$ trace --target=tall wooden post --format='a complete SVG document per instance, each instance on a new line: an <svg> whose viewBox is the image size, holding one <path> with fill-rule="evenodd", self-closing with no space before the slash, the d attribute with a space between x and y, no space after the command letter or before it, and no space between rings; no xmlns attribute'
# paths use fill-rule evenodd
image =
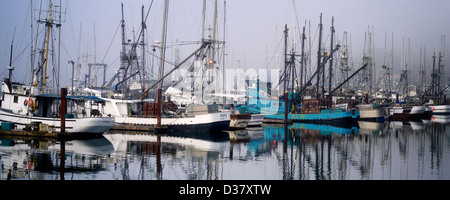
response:
<svg viewBox="0 0 450 200"><path fill-rule="evenodd" d="M65 116L67 112L67 99L66 101L67 89L65 88L61 88L61 107L60 111L61 119L61 133L65 133Z"/></svg>
<svg viewBox="0 0 450 200"><path fill-rule="evenodd" d="M161 120L162 104L161 106L162 102L162 96L161 98L162 93L162 90L159 88L157 91L157 128L160 128L161 126Z"/></svg>

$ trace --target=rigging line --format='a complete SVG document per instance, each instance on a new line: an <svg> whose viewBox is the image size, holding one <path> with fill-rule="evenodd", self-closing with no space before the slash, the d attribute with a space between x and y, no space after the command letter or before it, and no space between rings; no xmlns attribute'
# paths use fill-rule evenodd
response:
<svg viewBox="0 0 450 200"><path fill-rule="evenodd" d="M145 52L146 52L151 55L156 57L157 59L161 59L161 57L157 55L153 54L153 53L146 49L145 48ZM164 62L173 66L176 66L176 64L169 61L165 59L163 59ZM136 47L141 49L143 47L138 46Z"/></svg>
<svg viewBox="0 0 450 200"><path fill-rule="evenodd" d="M19 59L26 49L28 49L28 48L33 42L34 41L30 41L21 52L12 59L12 62L15 63L17 59ZM44 29L39 33L38 34L38 35L44 31ZM13 36L13 40L14 42L14 37L15 33Z"/></svg>
<svg viewBox="0 0 450 200"><path fill-rule="evenodd" d="M276 54L284 38L284 37L283 35L278 43L277 48L276 48L274 53L271 58L267 64L266 68L265 69L267 70L272 61L275 56L279 56L277 55Z"/></svg>
<svg viewBox="0 0 450 200"><path fill-rule="evenodd" d="M153 4L153 0L151 2L148 10L145 18L144 23L146 23L148 16L150 12L151 8Z"/></svg>
<svg viewBox="0 0 450 200"><path fill-rule="evenodd" d="M15 57L12 61L12 63L15 63L17 59L19 59L25 51L26 50L27 50L29 46L30 46L32 42L29 42L31 43L27 43L29 44L17 55Z"/></svg>
<svg viewBox="0 0 450 200"><path fill-rule="evenodd" d="M61 42L61 44L63 48L69 57L71 61L72 60L74 59L70 56L70 54L67 49L63 42Z"/></svg>
<svg viewBox="0 0 450 200"><path fill-rule="evenodd" d="M153 0L152 1L147 12L146 17L144 21L145 25L146 24L148 16L150 12L153 2ZM134 33L139 33L136 41L139 41L141 36L141 32L142 26L139 26L139 29ZM128 24L126 24L126 27L129 32L130 32L130 28L129 29ZM134 31L132 30L131 30L132 33ZM133 36L134 38L134 35Z"/></svg>
<svg viewBox="0 0 450 200"><path fill-rule="evenodd" d="M121 22L120 21L117 27L116 31L111 41L105 54L102 60L102 63L104 63L104 61L112 45L117 34L119 29L120 29Z"/></svg>

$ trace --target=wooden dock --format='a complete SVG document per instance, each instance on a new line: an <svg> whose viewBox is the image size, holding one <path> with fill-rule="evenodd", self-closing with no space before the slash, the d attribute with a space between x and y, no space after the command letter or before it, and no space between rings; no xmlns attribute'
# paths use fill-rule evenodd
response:
<svg viewBox="0 0 450 200"><path fill-rule="evenodd" d="M14 129L10 130L0 130L0 138L15 138L20 137L29 138L44 139L48 140L75 139L86 139L91 138L102 137L103 133L102 134L86 133L85 134L79 133L66 133L46 131L34 131L30 130L30 131L25 130ZM127 132L146 133L150 133L154 134L163 133L167 131L167 126L165 126L158 128L154 126L134 125L122 125L116 124L109 130L116 132Z"/></svg>

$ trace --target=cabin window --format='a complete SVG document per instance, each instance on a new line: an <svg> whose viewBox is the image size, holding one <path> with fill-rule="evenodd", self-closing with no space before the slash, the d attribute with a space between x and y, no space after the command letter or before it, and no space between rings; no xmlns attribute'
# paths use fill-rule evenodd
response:
<svg viewBox="0 0 450 200"><path fill-rule="evenodd" d="M14 103L18 103L18 96L14 96L14 100L13 101Z"/></svg>

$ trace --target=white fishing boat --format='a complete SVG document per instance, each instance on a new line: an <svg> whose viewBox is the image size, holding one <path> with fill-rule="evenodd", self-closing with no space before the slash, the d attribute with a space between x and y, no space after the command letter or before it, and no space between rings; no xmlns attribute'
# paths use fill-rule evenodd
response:
<svg viewBox="0 0 450 200"><path fill-rule="evenodd" d="M403 106L395 106L390 108L390 116L392 120L416 120L421 119L427 116L424 112L428 109L427 108L426 106L409 106L405 105Z"/></svg>
<svg viewBox="0 0 450 200"><path fill-rule="evenodd" d="M252 117L252 114L241 114L239 113L233 114L234 113L230 114L230 128L233 129L245 129L248 125Z"/></svg>
<svg viewBox="0 0 450 200"><path fill-rule="evenodd" d="M247 126L250 127L252 127L261 126L264 120L264 114L252 114L251 117L250 121L249 121Z"/></svg>
<svg viewBox="0 0 450 200"><path fill-rule="evenodd" d="M178 106L173 109L163 109L163 115L161 118L161 126L167 126L168 129L173 130L189 130L205 132L214 132L228 129L230 124L230 112L222 112L218 111L217 105L188 105L185 111L178 110ZM153 103L148 100L127 100L102 98L105 102L103 113L109 116L109 115L115 118L115 124L120 124L144 126L157 126L156 107L156 103Z"/></svg>
<svg viewBox="0 0 450 200"><path fill-rule="evenodd" d="M0 113L0 122L8 122L14 125L15 128L20 129L24 128L34 122L44 124L46 131L50 131L61 132L61 119L59 110L60 100L60 96L44 94L32 96L30 93L29 87L21 83L17 83L13 82L11 87L8 86L9 79L5 79L2 83L2 92L3 96L1 100ZM114 122L114 118L108 117L89 117L81 115L67 114L65 122L65 131L68 133L78 133L101 134L112 128Z"/></svg>
<svg viewBox="0 0 450 200"><path fill-rule="evenodd" d="M374 103L375 104L365 104L357 105L360 115L360 120L362 121L366 121L383 122L389 118L389 114L387 109L383 108L378 104Z"/></svg>

